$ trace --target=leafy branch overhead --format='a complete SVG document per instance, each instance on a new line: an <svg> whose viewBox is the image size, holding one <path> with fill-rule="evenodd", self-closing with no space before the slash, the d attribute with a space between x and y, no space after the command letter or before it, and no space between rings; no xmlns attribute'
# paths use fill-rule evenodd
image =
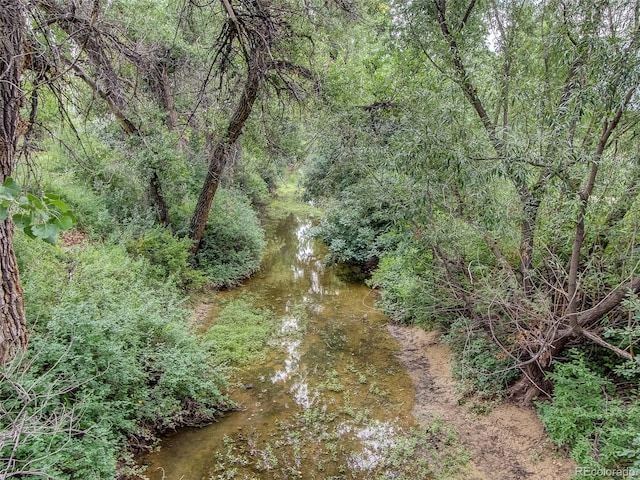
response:
<svg viewBox="0 0 640 480"><path fill-rule="evenodd" d="M10 215L16 227L32 238L39 238L50 244L55 245L60 232L71 229L76 223L76 218L69 210L66 204L58 195L50 194L44 194L41 198L29 193L23 194L23 189L13 178L8 177L0 187L0 221L5 221Z"/></svg>

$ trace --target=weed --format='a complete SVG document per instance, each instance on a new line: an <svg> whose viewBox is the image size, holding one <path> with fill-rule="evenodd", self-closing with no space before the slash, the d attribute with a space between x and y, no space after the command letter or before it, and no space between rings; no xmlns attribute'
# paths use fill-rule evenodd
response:
<svg viewBox="0 0 640 480"><path fill-rule="evenodd" d="M268 310L255 307L250 297L240 297L227 302L223 305L222 309L216 318L216 323L206 332L205 337L215 357L219 362L238 366L246 364L266 354L268 343L275 333L277 326L277 321L274 315Z"/></svg>
<svg viewBox="0 0 640 480"><path fill-rule="evenodd" d="M344 387L339 378L339 374L336 369L328 371L326 375L327 379L319 385L320 389L331 391L337 393L343 392L345 388Z"/></svg>

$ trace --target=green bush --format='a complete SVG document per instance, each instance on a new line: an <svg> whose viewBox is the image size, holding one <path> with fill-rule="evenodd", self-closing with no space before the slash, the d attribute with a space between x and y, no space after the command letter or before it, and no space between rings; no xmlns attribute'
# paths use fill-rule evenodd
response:
<svg viewBox="0 0 640 480"><path fill-rule="evenodd" d="M208 222L204 233L196 260L199 267L206 275L210 283L216 286L232 286L257 271L261 263L263 251L266 245L264 231L256 214L246 197L238 191L219 189L211 209Z"/></svg>
<svg viewBox="0 0 640 480"><path fill-rule="evenodd" d="M370 185L364 184L352 187L355 191L348 190L344 192L342 197L332 205L313 232L314 236L320 239L328 246L329 252L326 260L327 264L338 264L351 268L355 273L354 277L367 278L375 268L382 254L394 247L388 243L395 238L390 233L394 225L394 213L385 197Z"/></svg>
<svg viewBox="0 0 640 480"><path fill-rule="evenodd" d="M37 398L46 398L46 405L30 396L15 396L15 388L3 388L0 392L2 403L13 413L4 417L10 420L29 410L45 419L57 417L58 412L74 410L73 429L30 435L16 453L19 462L59 479L91 479L113 478L127 442L133 439L148 441L158 432L181 425L209 421L229 404L219 390L224 385L223 370L214 366L209 347L191 331L186 322L189 312L182 307L182 299L175 294L175 285L169 280L163 285L148 280L153 269L145 259L132 260L122 247L85 245L73 252L73 256L43 254L41 245L34 242L23 242L18 253L24 267L23 278L29 317L37 316L37 328L33 329L28 358L28 374L19 376L15 381L22 390L35 390ZM41 270L64 273L49 279ZM0 454L3 458L8 452L3 450Z"/></svg>
<svg viewBox="0 0 640 480"><path fill-rule="evenodd" d="M190 249L192 242L187 238L178 238L165 228L159 227L154 227L143 232L136 238L127 242L127 249L130 254L143 257L149 261L150 266L149 271L155 280L163 281L169 278L174 279L179 286L184 289L201 287L207 282L206 275L192 267L190 261Z"/></svg>
<svg viewBox="0 0 640 480"><path fill-rule="evenodd" d="M379 255L377 244L378 237L387 230L390 221L382 219L380 214L373 215L374 211L361 204L354 196L348 196L332 207L322 219L319 226L314 230L314 234L324 242L329 247L329 255L327 259L329 264L350 263L362 265Z"/></svg>
<svg viewBox="0 0 640 480"><path fill-rule="evenodd" d="M488 338L485 333L474 325L472 321L466 318L460 318L451 324L450 329L444 339L451 347L455 355L454 364L452 370L453 375L462 380L463 384L466 388L468 393L472 393L486 399L501 396L504 392L506 387L517 375L517 371L514 367L513 360L498 348L495 343Z"/></svg>
<svg viewBox="0 0 640 480"><path fill-rule="evenodd" d="M554 386L552 402L539 403L538 410L551 439L558 445L568 447L572 456L581 467L598 470L632 467L637 471L636 476L628 478L640 478L640 403L637 398L637 391L627 400L619 396L614 396L615 386L611 381L589 367L582 353L572 350L569 362L556 364L553 372L549 374ZM578 478L611 478L608 476L578 475Z"/></svg>
<svg viewBox="0 0 640 480"><path fill-rule="evenodd" d="M77 228L88 234L91 238L107 238L113 230L116 223L116 217L107 207L103 198L98 194L84 187L81 187L70 182L59 180L60 185L54 182L51 185L51 192L59 195L68 206L77 219Z"/></svg>
<svg viewBox="0 0 640 480"><path fill-rule="evenodd" d="M275 168L268 166L259 172L257 168L252 162L242 162L240 165L236 166L233 177L233 184L238 187L241 191L245 193L250 200L252 205L259 207L264 207L268 202L270 198L270 190L276 185L268 183L271 171Z"/></svg>
<svg viewBox="0 0 640 480"><path fill-rule="evenodd" d="M436 268L433 264L431 252L426 250L422 244L413 240L408 232L400 241L400 234L395 235L398 245L391 251L383 255L377 268L367 282L371 287L380 289L380 297L379 304L387 315L396 323L405 324L415 324L428 328L438 326L448 329L452 321L451 314L458 306L457 301L443 287L443 282L439 280Z"/></svg>

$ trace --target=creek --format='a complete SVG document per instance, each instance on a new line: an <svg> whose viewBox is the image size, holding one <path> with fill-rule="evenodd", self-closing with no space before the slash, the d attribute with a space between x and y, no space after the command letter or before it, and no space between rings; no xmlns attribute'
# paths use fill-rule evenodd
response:
<svg viewBox="0 0 640 480"><path fill-rule="evenodd" d="M325 267L323 260L327 249L310 235L314 220L313 214L292 214L269 220L267 227L269 245L260 272L236 289L217 293L211 311L201 328L214 324L218 301L250 293L257 305L271 309L278 317L278 330L269 352L260 360L236 372L229 396L241 407L208 427L182 429L164 438L159 449L140 460L147 468L144 475L152 480L339 478L359 479L378 478L432 478L428 466L415 461L416 450L429 443L424 436L434 434L418 430L411 414L415 392L411 379L397 357L399 347L386 328L388 320L374 305L374 292L361 283L351 283L339 277L334 269ZM421 452L421 457L427 458L429 453Z"/></svg>

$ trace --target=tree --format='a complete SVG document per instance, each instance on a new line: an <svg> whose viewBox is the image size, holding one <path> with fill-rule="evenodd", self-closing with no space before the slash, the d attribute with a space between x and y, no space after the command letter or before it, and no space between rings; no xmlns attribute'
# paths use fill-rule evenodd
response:
<svg viewBox="0 0 640 480"><path fill-rule="evenodd" d="M114 58L130 64L136 72L146 72L156 69L149 64L150 60L130 45L132 38L121 38L117 33L118 29L103 18L102 8L99 2L89 5L64 4L53 0L38 0L37 6L46 19L39 22L39 27L48 37L51 26L57 24L79 50L85 53L92 71L88 72L79 56L60 46L54 46L55 54L44 52L37 52L50 64L45 67L51 69L68 68L92 90L94 94L101 98L115 117L126 135L144 140L145 134L132 119L128 105L126 84L130 81L123 78L114 66ZM165 226L169 226L169 208L163 194L157 166L149 166L149 197L160 221ZM165 70L160 67L157 74L162 81L163 90L160 98L167 112L167 126L170 131L175 129L175 113L168 89ZM55 65L55 56L62 56L58 60L66 64L64 67ZM47 45L49 41L44 41L40 44ZM146 144L146 149L152 149Z"/></svg>
<svg viewBox="0 0 640 480"><path fill-rule="evenodd" d="M287 56L291 56L291 50L279 49L285 42L295 35L289 17L297 13L289 10L287 5L255 0L242 0L236 3L226 0L222 0L224 14L226 18L220 31L213 67L218 66L220 75L224 76L228 69L235 67L234 75L241 74L240 89L230 89L230 102L234 103L224 130L220 133L210 131L206 133L208 148L208 168L200 194L191 219L189 235L193 243L192 253L197 253L200 245L213 199L225 171L232 161L240 138L257 100L267 85L270 74L272 84L279 83L285 90L294 91L292 84L285 79L284 71L311 80L312 74L305 68L292 62ZM240 71L235 63L241 64Z"/></svg>
<svg viewBox="0 0 640 480"><path fill-rule="evenodd" d="M350 72L368 72L366 87L353 90L347 106L332 105L332 130L310 173L310 194L338 196L338 206L330 216L333 256L359 256L352 248L348 208L374 205L372 216L388 218L392 224L363 238L362 252L377 252L390 279L380 273L373 281L396 287L390 302L397 306L409 297L410 310L448 327L464 318L483 339L490 339L523 375L510 392L524 401L551 392L546 374L568 346L594 344L618 356L620 362L635 361L633 345L638 326L627 306L640 286L636 248L639 171L635 138L638 131L637 95L640 84L636 2L568 2L423 0L392 3L388 17L393 29L385 45L373 37L367 51L349 64ZM370 57L379 50L385 62ZM385 68L392 70L384 84ZM372 202L378 195L388 201ZM396 278L400 270L406 283Z"/></svg>
<svg viewBox="0 0 640 480"><path fill-rule="evenodd" d="M222 176L230 161L233 149L240 136L260 91L268 70L268 54L274 39L274 25L269 7L259 0L248 2L241 2L238 9L227 1L222 0L230 20L224 25L227 30L221 34L222 40L219 52L230 48L237 38L245 55L246 71L241 93L234 108L223 136L210 148L209 165L202 189L190 223L190 237L193 242L192 252L197 253L203 235L211 205Z"/></svg>
<svg viewBox="0 0 640 480"><path fill-rule="evenodd" d="M40 44L52 49L51 61L57 69L71 71L101 98L120 124L125 134L138 139L150 150L148 129L154 129L152 120L135 117L134 105L148 110L150 103L162 112L167 129L179 137L177 149L188 150L187 137L203 139L204 153L197 147L188 153L192 160L194 172L199 167L200 157L205 156L208 167L191 220L188 234L193 243L192 253L197 253L213 200L221 180L239 151L239 140L256 102L269 83L277 90L295 90L289 76L312 77L307 69L291 61L290 44L284 49L279 48L295 34L291 19L299 13L284 2L271 4L258 1L214 2L205 6L190 4L174 12L168 3L152 13L162 25L176 33L152 32L147 27L119 21L142 7L136 2L103 6L99 2L80 4L50 0L38 0L37 5L43 17L38 23L42 32ZM162 193L161 168L150 166L149 195L163 224L169 225L169 206ZM51 29L56 24L76 47L71 49L62 44L50 47ZM55 65L55 55L66 65ZM176 102L174 91L179 91L180 105Z"/></svg>
<svg viewBox="0 0 640 480"><path fill-rule="evenodd" d="M637 13L634 2L582 2L578 5L556 2L500 1L485 6L473 0L466 3L443 0L429 0L398 7L399 28L409 43L421 52L440 78L453 82L468 106L456 116L472 114L476 120L476 134L465 140L476 154L457 164L460 170L480 173L486 185L498 186L506 179L512 196L520 202L518 215L498 221L519 228L517 265L496 228L496 218L488 218L473 202L474 191L460 183L449 192L458 207L449 211L457 220L474 229L488 251L493 252L495 264L505 282L504 297L486 306L466 258L455 253L434 252L444 265L450 282L461 286L453 291L467 307L466 315L481 316L488 329L499 328L518 340L518 354L509 346L504 350L516 359L524 375L511 391L526 400L549 389L544 375L554 359L573 341L591 341L631 361L634 353L602 338L601 323L627 296L640 288L639 272L619 264L619 254L610 243L603 248L602 238L612 238L636 200L613 192L638 190L624 178L624 172L635 172L632 141L637 123L635 103L639 86L638 68ZM616 281L595 281L602 274ZM594 206L595 191L601 202ZM613 177L602 177L603 170ZM605 210L603 200L612 207Z"/></svg>
<svg viewBox="0 0 640 480"><path fill-rule="evenodd" d="M25 5L22 0L5 0L0 3L0 157L0 183L12 175L16 164L18 141L20 133L20 108L23 102L22 75L25 65L25 46L26 14ZM8 362L22 349L26 347L28 340L22 288L13 247L13 221L9 215L0 224L0 273L2 284L2 294L0 298L0 365Z"/></svg>

